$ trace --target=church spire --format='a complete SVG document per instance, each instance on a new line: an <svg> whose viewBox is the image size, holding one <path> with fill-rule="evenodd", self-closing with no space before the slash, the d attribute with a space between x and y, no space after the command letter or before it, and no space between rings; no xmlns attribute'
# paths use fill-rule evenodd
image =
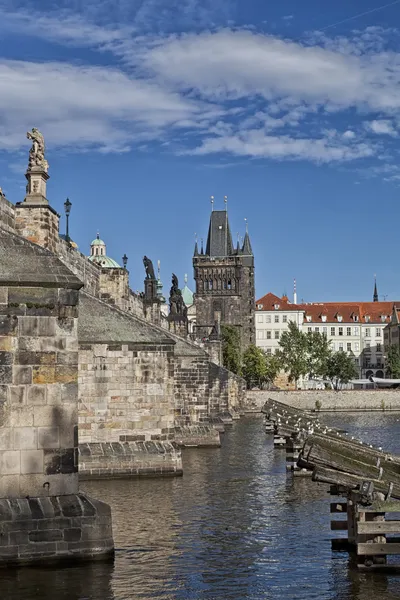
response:
<svg viewBox="0 0 400 600"><path fill-rule="evenodd" d="M375 279L374 285L374 289L373 300L374 302L378 302L379 299L378 294L377 288L376 275L374 275L374 281Z"/></svg>
<svg viewBox="0 0 400 600"><path fill-rule="evenodd" d="M234 252L231 233L228 219L227 204L227 196L224 197L225 210L214 210L214 199L212 196L212 209L206 246L205 255L212 257L223 257L232 256Z"/></svg>
<svg viewBox="0 0 400 600"><path fill-rule="evenodd" d="M246 231L244 239L243 247L242 248L242 252L244 255L248 255L252 256L253 254L249 235L248 230L248 224L247 219L245 219L246 225Z"/></svg>

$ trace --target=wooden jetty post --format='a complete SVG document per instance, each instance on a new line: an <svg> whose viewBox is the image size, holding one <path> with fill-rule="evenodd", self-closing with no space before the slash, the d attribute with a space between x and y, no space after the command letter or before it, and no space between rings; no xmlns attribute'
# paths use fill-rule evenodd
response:
<svg viewBox="0 0 400 600"><path fill-rule="evenodd" d="M306 472L312 475L312 481L330 484L330 496L336 496L339 500L330 503L331 521L331 531L347 532L347 536L332 541L332 549L348 550L355 553L357 566L361 570L387 569L400 571L400 520L393 519L393 513L400 513L400 457L345 435L339 430L326 427L315 415L270 399L261 408L267 420L274 423L274 439L286 449L287 471L296 474ZM398 556L396 564L388 564L387 556ZM338 518L339 513L343 515L343 519Z"/></svg>

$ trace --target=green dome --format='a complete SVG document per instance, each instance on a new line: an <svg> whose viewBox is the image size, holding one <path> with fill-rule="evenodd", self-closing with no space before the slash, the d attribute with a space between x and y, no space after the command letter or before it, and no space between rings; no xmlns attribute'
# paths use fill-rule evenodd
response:
<svg viewBox="0 0 400 600"><path fill-rule="evenodd" d="M101 245L105 245L105 242L98 237L96 239L91 242L91 246Z"/></svg>
<svg viewBox="0 0 400 600"><path fill-rule="evenodd" d="M193 292L189 289L187 285L185 285L182 289L181 291L184 302L186 306L191 306L193 303Z"/></svg>
<svg viewBox="0 0 400 600"><path fill-rule="evenodd" d="M93 255L88 257L91 262L94 262L98 264L103 268L121 268L119 264L114 260L107 256Z"/></svg>

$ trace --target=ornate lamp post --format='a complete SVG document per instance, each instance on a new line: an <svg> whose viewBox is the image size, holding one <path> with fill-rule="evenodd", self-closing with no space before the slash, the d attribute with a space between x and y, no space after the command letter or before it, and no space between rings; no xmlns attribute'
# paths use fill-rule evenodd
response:
<svg viewBox="0 0 400 600"><path fill-rule="evenodd" d="M69 198L67 198L64 204L66 219L66 240L68 244L70 243L69 230L69 217L71 209L72 204L69 200Z"/></svg>
<svg viewBox="0 0 400 600"><path fill-rule="evenodd" d="M123 257L122 258L123 264L123 268L126 269L128 260L128 258L125 253Z"/></svg>

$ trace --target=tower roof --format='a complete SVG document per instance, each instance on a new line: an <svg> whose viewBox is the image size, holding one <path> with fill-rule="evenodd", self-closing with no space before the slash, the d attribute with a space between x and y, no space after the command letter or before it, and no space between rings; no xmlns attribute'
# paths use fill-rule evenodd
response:
<svg viewBox="0 0 400 600"><path fill-rule="evenodd" d="M100 239L98 232L96 239L91 242L91 253L88 259L92 262L96 263L103 268L121 268L119 264L115 260L110 257L106 256L106 245L104 241Z"/></svg>
<svg viewBox="0 0 400 600"><path fill-rule="evenodd" d="M234 254L232 239L228 218L228 214L226 210L214 210L211 214L206 249L206 255L216 257L230 256Z"/></svg>

